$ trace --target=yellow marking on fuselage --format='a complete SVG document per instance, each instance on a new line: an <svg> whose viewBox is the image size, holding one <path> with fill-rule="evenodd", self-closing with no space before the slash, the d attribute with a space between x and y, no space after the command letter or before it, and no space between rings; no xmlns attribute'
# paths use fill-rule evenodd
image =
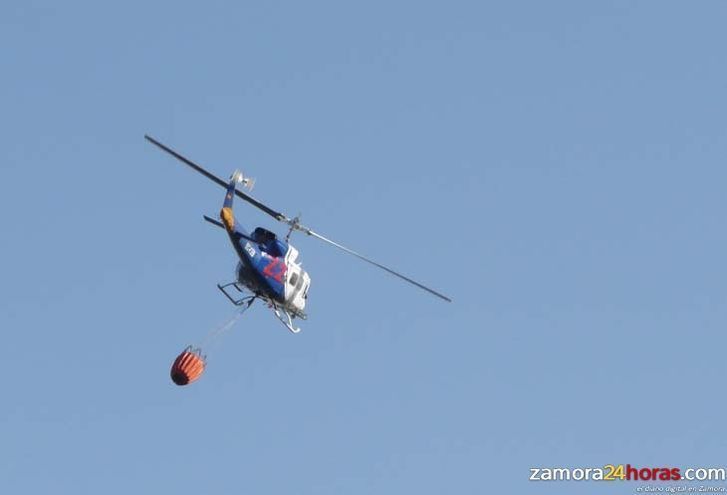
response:
<svg viewBox="0 0 727 495"><path fill-rule="evenodd" d="M235 221L233 212L231 208L227 207L223 207L220 213L221 219L225 227L228 232L233 232L234 228Z"/></svg>

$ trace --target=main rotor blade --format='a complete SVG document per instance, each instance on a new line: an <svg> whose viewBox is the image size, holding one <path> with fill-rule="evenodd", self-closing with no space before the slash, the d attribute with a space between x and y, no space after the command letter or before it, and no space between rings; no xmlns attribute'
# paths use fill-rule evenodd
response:
<svg viewBox="0 0 727 495"><path fill-rule="evenodd" d="M292 229L300 231L306 234L317 238L393 275L432 294L448 302L453 302L450 298L418 282L395 271L360 254L317 233L299 223L298 219L291 219L281 213L276 211L250 196L236 189L234 194L281 222L288 224ZM149 136L145 135L145 139L164 151L168 153L217 184L224 188L229 184L221 179L187 158ZM219 222L209 217L205 216L205 220L218 226L221 226Z"/></svg>
<svg viewBox="0 0 727 495"><path fill-rule="evenodd" d="M229 184L221 179L187 158L149 136L145 135L145 139L164 151L168 153L217 184L224 188ZM235 194L242 199L253 205L277 220L282 221L288 221L287 217L281 213L276 211L243 192L236 189Z"/></svg>
<svg viewBox="0 0 727 495"><path fill-rule="evenodd" d="M384 270L391 274L432 294L448 302L453 302L450 298L420 283L397 272L360 254L307 228L301 226L300 230L308 235L310 235L330 244L366 262Z"/></svg>

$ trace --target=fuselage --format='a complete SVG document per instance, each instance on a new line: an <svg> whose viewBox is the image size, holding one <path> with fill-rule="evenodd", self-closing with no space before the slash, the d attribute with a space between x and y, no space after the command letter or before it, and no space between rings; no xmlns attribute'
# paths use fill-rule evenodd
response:
<svg viewBox="0 0 727 495"><path fill-rule="evenodd" d="M237 270L237 281L256 293L263 295L273 300L297 314L304 314L308 291L310 286L310 277L302 268L301 264L298 260L298 250L288 243L279 239L271 232L258 227L252 233L248 233L238 225L236 230L228 233L240 260Z"/></svg>
<svg viewBox="0 0 727 495"><path fill-rule="evenodd" d="M235 185L242 175L236 171L229 182L220 216L224 227L240 260L237 272L237 281L247 287L256 294L282 307L294 315L304 317L304 311L311 278L301 267L298 257L298 250L286 242L281 240L273 233L261 227L257 227L251 234L236 220L232 207L235 191Z"/></svg>

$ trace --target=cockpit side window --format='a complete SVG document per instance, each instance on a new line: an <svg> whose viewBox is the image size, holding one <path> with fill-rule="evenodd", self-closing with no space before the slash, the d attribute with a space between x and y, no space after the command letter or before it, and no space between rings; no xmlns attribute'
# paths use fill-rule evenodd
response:
<svg viewBox="0 0 727 495"><path fill-rule="evenodd" d="M292 274L290 277L289 282L291 286L295 286L299 278L297 273L292 273ZM302 280L302 277L300 277L300 280Z"/></svg>

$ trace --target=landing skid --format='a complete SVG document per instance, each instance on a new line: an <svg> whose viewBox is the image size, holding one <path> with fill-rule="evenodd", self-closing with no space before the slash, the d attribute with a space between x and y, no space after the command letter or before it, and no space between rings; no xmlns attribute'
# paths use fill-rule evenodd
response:
<svg viewBox="0 0 727 495"><path fill-rule="evenodd" d="M300 328L294 326L293 322L293 318L290 313L273 302L270 306L273 310L274 314L283 325L294 334L300 333Z"/></svg>
<svg viewBox="0 0 727 495"><path fill-rule="evenodd" d="M217 284L218 289L236 306L240 306L246 303L250 305L254 299L258 297L257 295L248 296L244 296L237 298L235 297L245 293L245 289L239 284L235 282L231 282L223 285ZM237 293L230 294L231 287L236 289Z"/></svg>
<svg viewBox="0 0 727 495"><path fill-rule="evenodd" d="M243 295L249 290L245 287L236 282L231 282L226 284L217 284L218 289L224 294L226 298L236 306L242 306L246 305L245 309L249 308L255 299L260 299L266 302L271 309L278 320L290 331L294 334L300 333L300 328L293 325L293 318L298 317L306 320L305 314L293 314L281 306L277 302L259 294L249 295Z"/></svg>

